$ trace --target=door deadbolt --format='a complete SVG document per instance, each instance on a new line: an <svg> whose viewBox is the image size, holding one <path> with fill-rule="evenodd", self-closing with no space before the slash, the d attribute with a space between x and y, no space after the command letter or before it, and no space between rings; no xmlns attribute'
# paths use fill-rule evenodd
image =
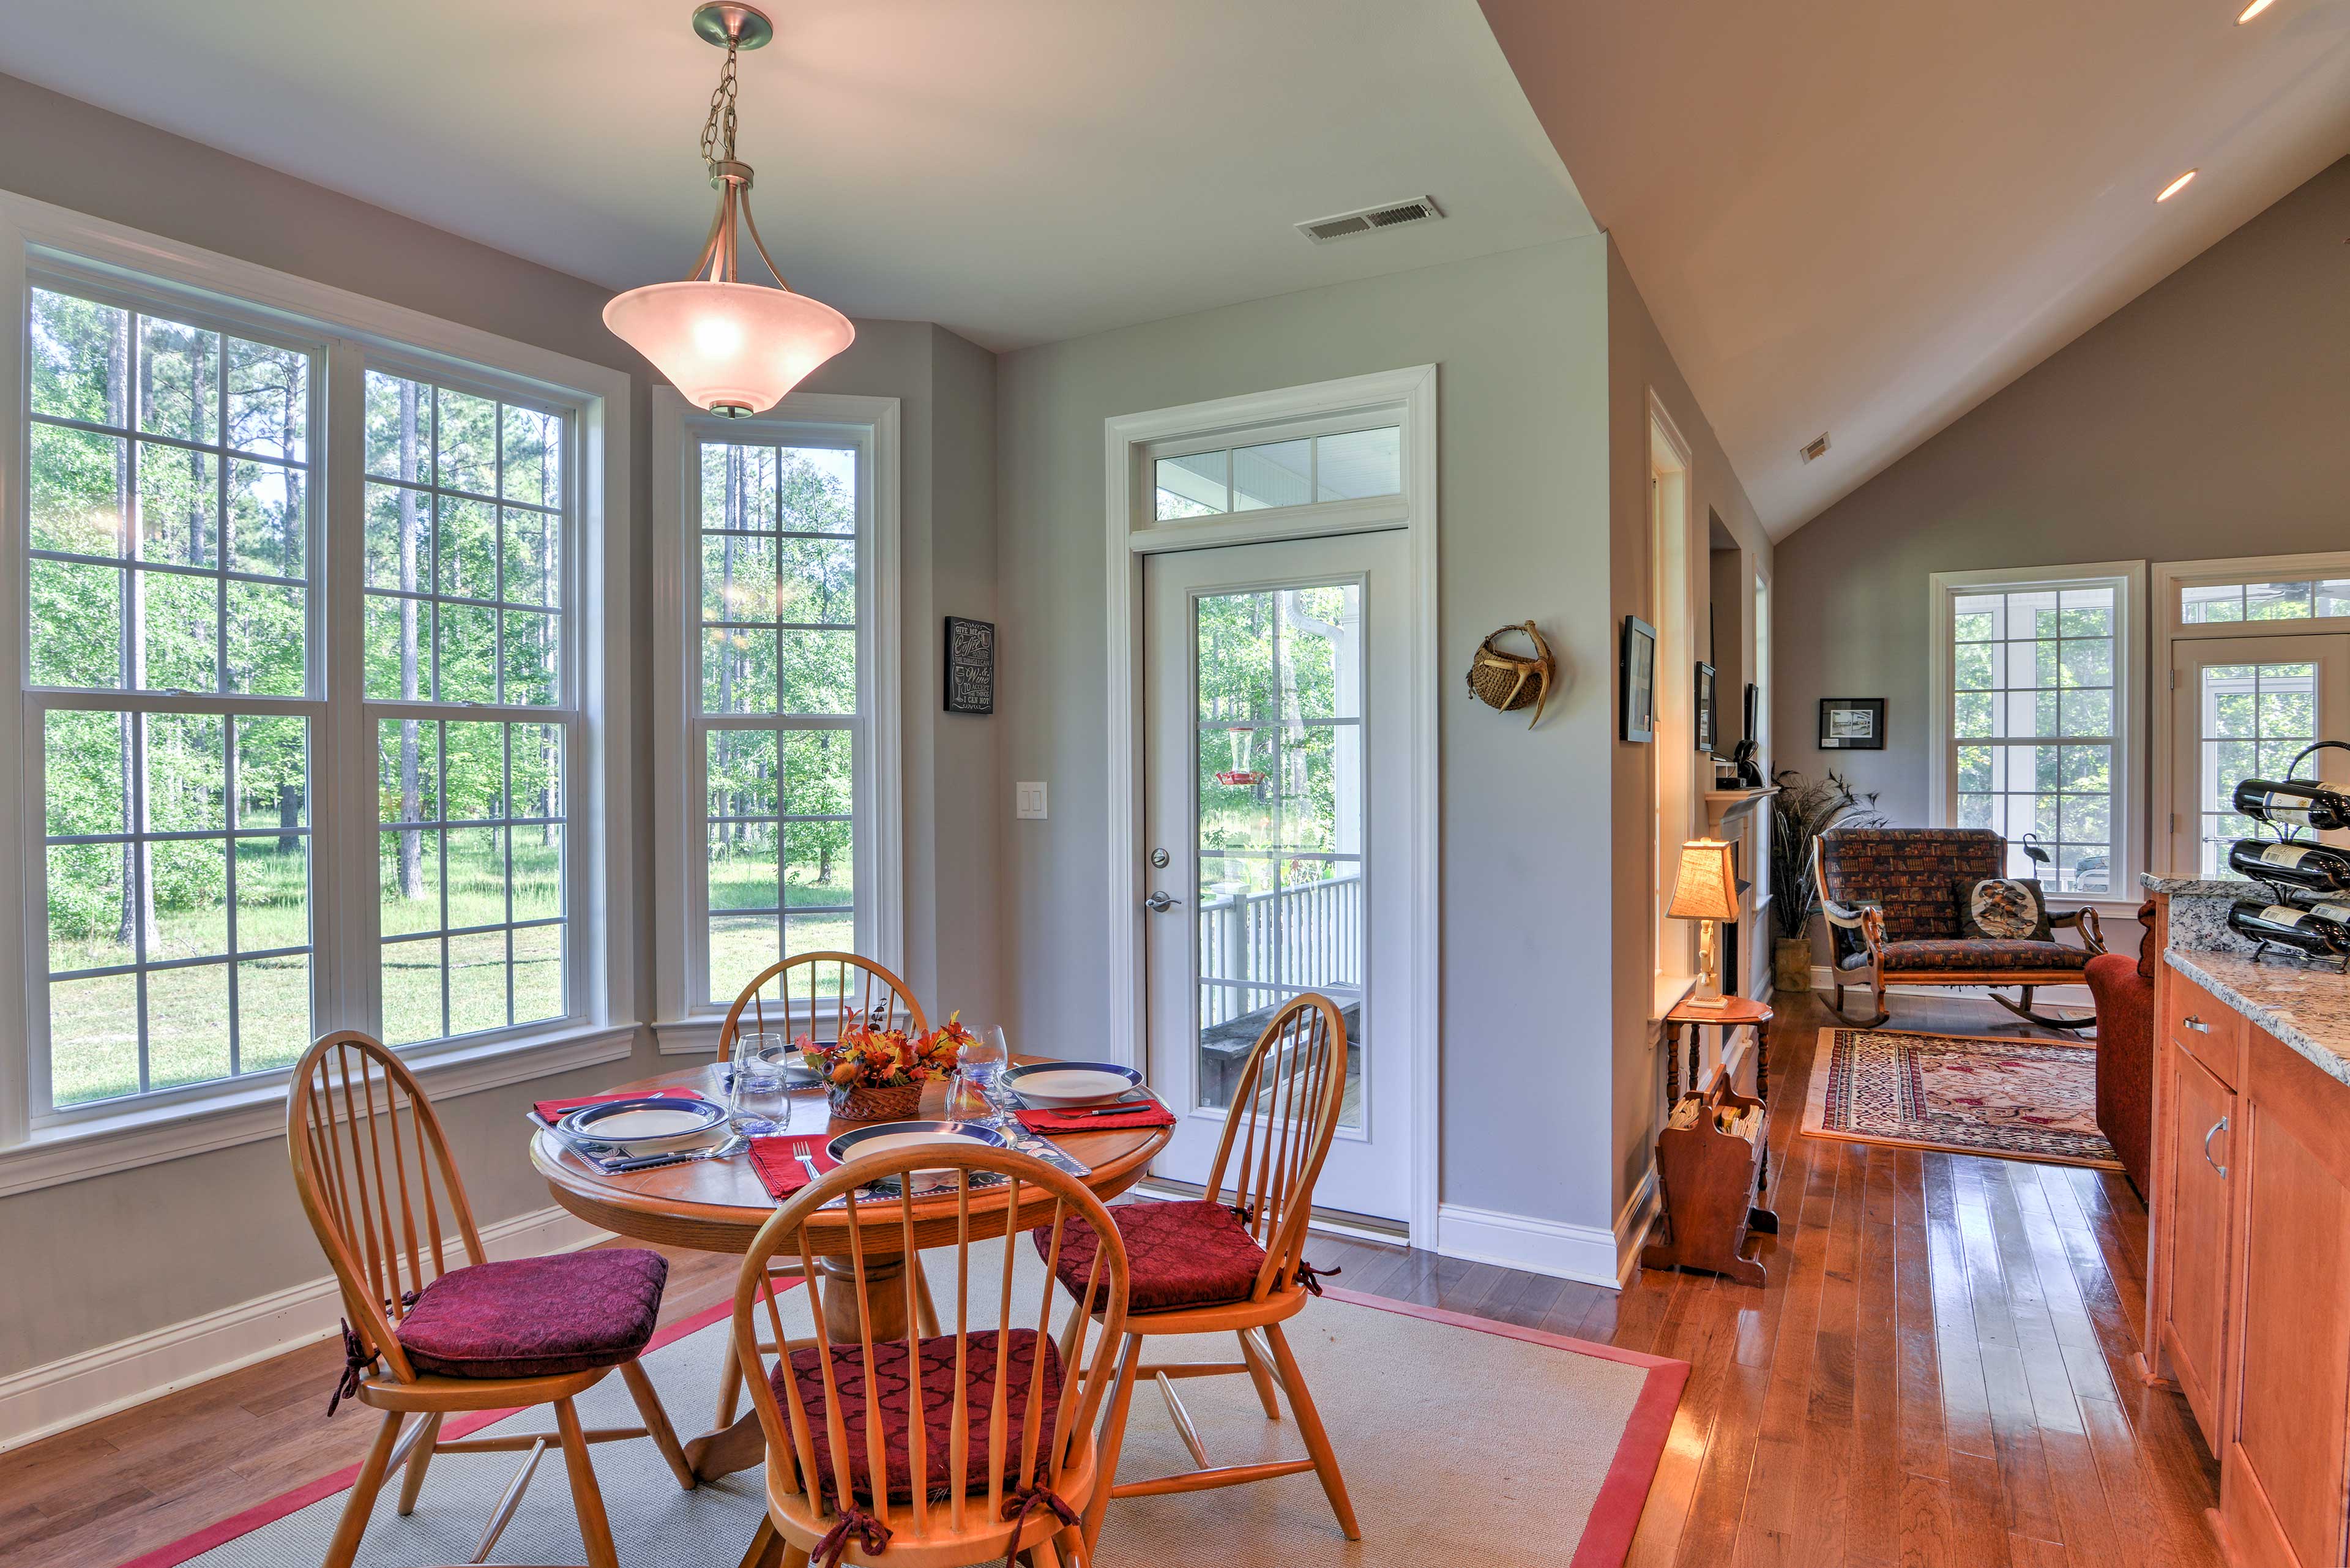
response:
<svg viewBox="0 0 2350 1568"><path fill-rule="evenodd" d="M1149 864L1156 868L1165 868L1170 863L1170 856L1166 848L1154 848L1149 857Z"/></svg>

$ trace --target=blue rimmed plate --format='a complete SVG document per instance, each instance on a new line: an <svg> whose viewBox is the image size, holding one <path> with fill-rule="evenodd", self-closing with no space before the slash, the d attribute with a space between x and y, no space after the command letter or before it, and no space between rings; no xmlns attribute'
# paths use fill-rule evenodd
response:
<svg viewBox="0 0 2350 1568"><path fill-rule="evenodd" d="M1133 1068L1115 1064L1087 1062L1053 1061L1032 1063L1003 1070L998 1082L1033 1107L1054 1109L1105 1104L1143 1087L1143 1075Z"/></svg>
<svg viewBox="0 0 2350 1568"><path fill-rule="evenodd" d="M608 1146L632 1156L657 1154L695 1147L723 1131L728 1117L725 1107L707 1100L677 1096L650 1096L581 1106L564 1116L557 1125L557 1130L574 1140Z"/></svg>
<svg viewBox="0 0 2350 1568"><path fill-rule="evenodd" d="M1008 1147L1008 1140L996 1130L981 1123L946 1120L908 1120L879 1123L838 1135L829 1141L826 1150L835 1160L844 1163L871 1154L943 1145L973 1144L989 1147Z"/></svg>

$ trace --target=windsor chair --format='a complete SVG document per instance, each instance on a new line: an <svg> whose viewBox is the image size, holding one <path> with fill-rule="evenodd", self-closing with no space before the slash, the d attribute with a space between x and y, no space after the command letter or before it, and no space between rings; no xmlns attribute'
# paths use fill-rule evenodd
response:
<svg viewBox="0 0 2350 1568"><path fill-rule="evenodd" d="M1102 1202L1076 1179L1014 1150L975 1147L891 1151L851 1162L805 1186L760 1229L737 1277L733 1334L766 1441L767 1513L743 1563L796 1568L886 1561L887 1568L938 1568L1026 1552L1036 1568L1054 1568L1077 1555L1090 1564L1098 1515L1082 1512L1100 1490L1094 1423L1127 1311L1128 1263ZM1015 1291L1011 1222L1024 1209L1050 1216L1037 1231L1054 1261L1076 1226L1112 1240L1090 1250L1084 1286L1099 1293L1102 1328L1089 1376L1076 1375L1088 1351L1082 1331L1057 1345L1050 1331L1055 1283ZM876 1333L876 1308L896 1292L912 1325L919 1244L951 1223L954 1280L951 1333ZM829 1299L810 1302L814 1335L790 1337L770 1280L776 1255L795 1259L811 1292L853 1297L856 1336L837 1338L827 1324L849 1318ZM818 1272L810 1217L844 1194L851 1256L845 1274ZM911 1173L953 1171L951 1193L913 1199ZM974 1262L972 1244L1000 1237L1000 1262ZM895 1176L898 1195L858 1199L860 1188ZM897 1277L877 1277L874 1265L903 1262ZM974 1186L982 1172L1002 1176L1002 1185Z"/></svg>
<svg viewBox="0 0 2350 1568"><path fill-rule="evenodd" d="M1281 1325L1321 1289L1302 1254L1315 1183L1344 1110L1347 1039L1340 1012L1328 998L1309 992L1293 999L1269 1022L1244 1064L1201 1200L1122 1205L1108 1211L1128 1255L1131 1282L1116 1385L1105 1422L1101 1474L1114 1477L1135 1385L1143 1376L1155 1380L1197 1469L1097 1488L1086 1523L1089 1541L1109 1498L1208 1490L1315 1470L1346 1537L1359 1540L1358 1526L1332 1445ZM1306 1459L1214 1467L1173 1385L1173 1379L1246 1373L1269 1419L1279 1419L1278 1394L1286 1396L1309 1455ZM1149 1336L1234 1333L1242 1357L1238 1362L1144 1364L1139 1356ZM1076 1300L1102 1318L1105 1305L1084 1282L1097 1233L1087 1229L1060 1249L1055 1272ZM1078 1335L1089 1314L1073 1312L1066 1334Z"/></svg>
<svg viewBox="0 0 2350 1568"><path fill-rule="evenodd" d="M926 1013L905 982L887 968L853 953L821 950L792 956L762 971L742 989L721 1026L716 1061L723 1066L731 1064L739 1034L746 1025L756 1033L772 1029L792 1038L795 1009L810 1037L829 1044L854 1023L884 1028L897 1023L912 1035L927 1032ZM742 1382L734 1347L730 1340L723 1354L714 1425L723 1429L735 1421ZM920 1270L908 1270L918 1288L919 1320L925 1334L937 1333L937 1314ZM774 1272L777 1282L798 1277L797 1264L787 1262ZM765 991L775 981L776 1012L770 1023Z"/></svg>
<svg viewBox="0 0 2350 1568"><path fill-rule="evenodd" d="M486 1555L512 1516L551 1438L543 1433L440 1441L442 1422L451 1414L552 1404L589 1568L618 1568L615 1549L588 1452L592 1443L650 1437L683 1488L696 1485L659 1397L638 1359L656 1324L668 1264L654 1251L614 1249L490 1262L435 1112L411 1074L395 1054L368 1034L346 1030L320 1037L296 1066L288 1090L287 1139L296 1192L338 1282L346 1316L347 1372L328 1412L345 1397L384 1412L325 1557L326 1568L349 1568L382 1486L404 1466L398 1511L411 1512L436 1452L524 1452L523 1465L489 1521L475 1562ZM644 1423L637 1428L583 1430L573 1400L618 1367Z"/></svg>

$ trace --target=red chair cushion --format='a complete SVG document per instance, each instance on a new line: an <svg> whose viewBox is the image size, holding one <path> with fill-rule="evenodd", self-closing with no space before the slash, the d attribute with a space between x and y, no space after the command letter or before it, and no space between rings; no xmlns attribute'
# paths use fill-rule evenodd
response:
<svg viewBox="0 0 2350 1568"><path fill-rule="evenodd" d="M601 1249L462 1267L443 1275L421 1291L396 1334L411 1365L421 1373L475 1378L552 1376L619 1365L639 1355L652 1337L669 1268L659 1252L631 1249Z"/></svg>
<svg viewBox="0 0 2350 1568"><path fill-rule="evenodd" d="M2092 956L2085 950L2054 941L1946 939L1929 940L1887 941L1882 949L1883 969L1887 975L1907 971L1978 971L1991 974L2005 971L2041 970L2081 970ZM1847 970L1867 967L1866 951L1839 961L1839 967Z"/></svg>
<svg viewBox="0 0 2350 1568"><path fill-rule="evenodd" d="M1057 1347L1031 1329L1014 1329L1007 1333L1004 1458L1006 1490L1021 1483L1016 1479L1031 1398L1041 1405L1035 1474L1046 1471L1055 1427L1062 1378ZM881 1424L890 1499L911 1501L910 1439L912 1415L906 1342L892 1340L875 1345L876 1402ZM956 1339L946 1334L920 1341L926 1487L934 1490L951 1483L951 1448ZM961 1393L968 1419L968 1444L963 1482L967 1490L985 1490L998 1353L998 1330L969 1332L966 1342L967 1382ZM794 1352L771 1376L771 1386L789 1424L787 1369L807 1413L820 1480L827 1501L837 1500L820 1350L812 1345ZM834 1383L840 1395L852 1492L871 1501L864 1355L861 1345L830 1345ZM1041 1387L1032 1391L1032 1376L1039 1352L1045 1360Z"/></svg>
<svg viewBox="0 0 2350 1568"><path fill-rule="evenodd" d="M1127 1250L1129 1267L1129 1311L1150 1312L1243 1300L1250 1296L1266 1255L1231 1206L1200 1200L1123 1204L1110 1210ZM1084 1219L1070 1219L1065 1229L1056 1275L1074 1296L1082 1296L1099 1243ZM1041 1256L1049 1256L1050 1232L1042 1228L1031 1233ZM1096 1282L1096 1307L1107 1296L1106 1279Z"/></svg>

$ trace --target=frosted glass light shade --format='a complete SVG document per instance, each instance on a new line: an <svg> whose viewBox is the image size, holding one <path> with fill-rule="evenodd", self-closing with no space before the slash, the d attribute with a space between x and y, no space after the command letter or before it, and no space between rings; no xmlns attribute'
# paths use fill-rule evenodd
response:
<svg viewBox="0 0 2350 1568"><path fill-rule="evenodd" d="M814 369L848 347L856 335L850 320L828 305L781 288L733 282L691 280L643 286L615 296L603 309L604 325L650 360L689 400L702 410L741 417L768 410Z"/></svg>

